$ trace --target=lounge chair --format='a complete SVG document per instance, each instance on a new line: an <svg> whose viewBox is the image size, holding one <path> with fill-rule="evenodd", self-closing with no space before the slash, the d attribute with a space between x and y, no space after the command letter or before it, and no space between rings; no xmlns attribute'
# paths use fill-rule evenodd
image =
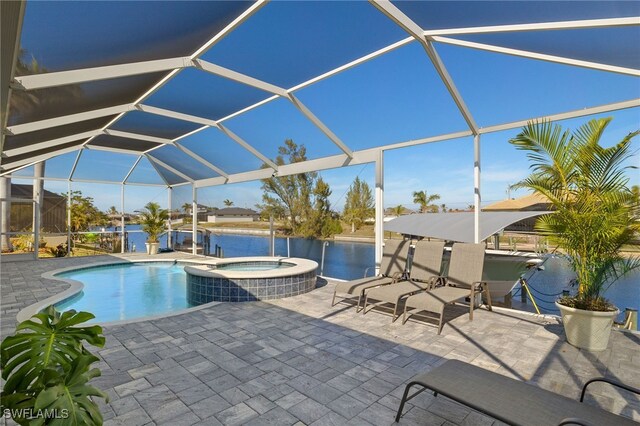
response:
<svg viewBox="0 0 640 426"><path fill-rule="evenodd" d="M422 240L417 242L414 251L409 280L397 283L392 285L369 289L365 291L365 297L363 313L366 314L368 305L370 306L369 310L376 306L388 304L392 304L394 309L392 319L392 323L399 317L398 308L403 298L422 291L428 290L435 286L436 279L440 276L440 272L445 242L431 242ZM377 302L371 303L372 300Z"/></svg>
<svg viewBox="0 0 640 426"><path fill-rule="evenodd" d="M476 294L483 293L488 303L489 310L491 310L491 299L487 283L481 282L484 262L484 244L455 243L452 248L447 277L440 277L443 281L443 285L432 290L410 296L406 299L403 317L403 324L407 322L408 316L424 311L436 314L438 321L438 335L442 331L445 306L463 298L470 298L469 318L473 320L474 303Z"/></svg>
<svg viewBox="0 0 640 426"><path fill-rule="evenodd" d="M428 372L414 377L406 387L395 419L396 423L400 420L405 403L425 390L432 390L436 397L440 394L471 408L508 424L526 426L577 424L582 425L614 426L637 425L633 420L616 415L597 407L582 403L589 384L595 382L605 382L620 388L640 395L640 390L608 379L598 378L586 382L582 390L580 402L530 384L456 360L449 360ZM410 395L409 391L414 386L423 387Z"/></svg>
<svg viewBox="0 0 640 426"><path fill-rule="evenodd" d="M344 294L349 295L342 300L358 298L356 308L356 312L358 312L366 289L391 284L403 279L407 258L408 251L410 244L410 240L387 240L383 248L383 256L379 275L372 277L365 277L360 279L343 282L338 283L335 288L331 306L336 305L336 294Z"/></svg>

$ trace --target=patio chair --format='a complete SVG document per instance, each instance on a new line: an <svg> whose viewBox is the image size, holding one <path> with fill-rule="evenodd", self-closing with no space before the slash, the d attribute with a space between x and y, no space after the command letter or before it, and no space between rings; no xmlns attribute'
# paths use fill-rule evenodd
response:
<svg viewBox="0 0 640 426"><path fill-rule="evenodd" d="M640 390L609 379L597 378L586 382L582 389L581 397L579 402L551 391L457 360L448 360L439 366L415 377L406 386L395 420L400 421L405 403L425 390L431 390L436 397L440 394L468 407L511 425L529 426L550 425L584 425L613 426L638 425L634 421L626 417L619 416L595 406L583 403L587 387L594 382L605 382L624 390L640 395ZM422 387L409 396L409 393L413 386Z"/></svg>
<svg viewBox="0 0 640 426"><path fill-rule="evenodd" d="M403 316L403 324L407 322L408 316L424 311L435 314L438 321L438 335L442 331L445 305L454 303L460 299L469 298L470 306L469 317L472 321L476 294L483 293L488 304L489 310L491 310L491 299L487 283L481 282L483 269L485 250L484 244L455 243L452 248L447 277L440 277L443 285L428 291L410 296L406 299ZM423 315L433 317L430 313Z"/></svg>
<svg viewBox="0 0 640 426"><path fill-rule="evenodd" d="M417 242L414 251L409 280L387 286L369 289L365 291L365 298L363 310L363 314L366 314L368 304L370 310L374 307L389 304L393 305L392 323L399 317L398 308L401 302L404 298L413 294L433 288L440 273L445 242L431 242L423 240ZM377 302L371 303L372 299Z"/></svg>
<svg viewBox="0 0 640 426"><path fill-rule="evenodd" d="M355 312L359 312L359 308L366 289L391 284L403 279L406 265L408 251L410 244L410 240L387 240L384 245L383 250L383 257L381 263L379 275L372 277L366 277L359 279L338 283L335 288L331 306L336 305L336 294L344 294L349 295L342 300L358 298Z"/></svg>

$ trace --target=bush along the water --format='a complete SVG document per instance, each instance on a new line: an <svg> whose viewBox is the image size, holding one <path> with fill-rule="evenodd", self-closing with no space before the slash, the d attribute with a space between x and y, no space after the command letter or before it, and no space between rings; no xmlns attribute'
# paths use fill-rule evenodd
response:
<svg viewBox="0 0 640 426"><path fill-rule="evenodd" d="M11 416L18 424L31 426L48 425L102 425L103 419L95 398L104 398L108 403L108 395L88 383L93 378L101 375L100 369L90 367L95 362L100 360L83 345L83 342L102 348L105 342L100 325L82 326L79 325L96 317L90 313L71 310L61 313L50 305L47 309L18 325L14 335L6 337L0 345L1 357L2 377L5 382L1 397L1 405L4 414Z"/></svg>

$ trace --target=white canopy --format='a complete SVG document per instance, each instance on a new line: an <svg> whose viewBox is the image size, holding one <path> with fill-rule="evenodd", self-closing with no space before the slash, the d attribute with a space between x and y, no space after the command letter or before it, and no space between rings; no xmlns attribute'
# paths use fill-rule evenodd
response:
<svg viewBox="0 0 640 426"><path fill-rule="evenodd" d="M463 212L461 213L427 213L402 216L385 223L384 230L409 235L438 238L445 240L461 242L474 242L474 212ZM508 226L521 220L550 213L546 211L517 211L515 212L480 212L480 241L484 240L504 229Z"/></svg>

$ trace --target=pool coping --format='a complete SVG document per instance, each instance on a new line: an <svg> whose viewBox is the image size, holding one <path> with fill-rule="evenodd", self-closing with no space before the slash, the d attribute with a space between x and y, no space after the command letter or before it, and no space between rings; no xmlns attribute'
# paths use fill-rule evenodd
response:
<svg viewBox="0 0 640 426"><path fill-rule="evenodd" d="M316 271L318 267L318 263L308 259L294 257L274 256L250 256L248 257L240 257L216 259L212 264L216 266L237 263L264 262L272 262L276 261L284 263L292 263L293 265L286 268L255 271L229 270L209 268L210 264L185 267L185 273L202 277L232 279L277 278L283 276L297 275L306 273ZM259 277L256 276L256 272L259 272Z"/></svg>
<svg viewBox="0 0 640 426"><path fill-rule="evenodd" d="M56 275L66 272L85 269L94 267L111 266L120 264L143 263L171 263L210 264L221 260L216 258L207 258L203 256L202 259L188 259L172 257L159 259L151 257L131 259L122 258L118 260L103 262L96 262L90 263L80 266L77 265L58 269L41 274L41 277L45 279L59 281L67 283L70 287L63 291L47 298L30 305L20 310L16 316L17 322L22 322L29 319L41 311L46 307L62 301L69 298L73 297L84 289L84 284L76 280L60 277ZM222 302L211 302L201 305L181 310L150 316L122 320L103 322L96 322L92 324L103 326L114 326L140 322L180 315L199 310Z"/></svg>

